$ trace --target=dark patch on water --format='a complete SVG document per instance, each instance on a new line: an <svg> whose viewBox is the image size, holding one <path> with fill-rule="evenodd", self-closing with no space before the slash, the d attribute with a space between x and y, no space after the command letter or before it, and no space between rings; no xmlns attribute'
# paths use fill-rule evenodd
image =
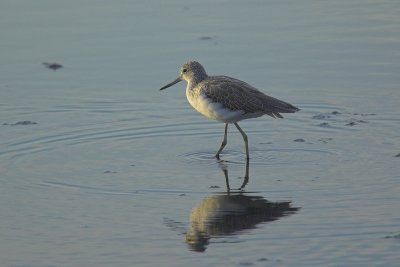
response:
<svg viewBox="0 0 400 267"><path fill-rule="evenodd" d="M344 125L347 126L352 126L356 125L360 123L367 123L367 121L363 120L350 119L347 124Z"/></svg>
<svg viewBox="0 0 400 267"><path fill-rule="evenodd" d="M320 120L327 119L331 118L331 115L338 115L342 114L338 111L333 111L329 113L323 113L312 116L312 119L316 119Z"/></svg>
<svg viewBox="0 0 400 267"><path fill-rule="evenodd" d="M3 125L15 126L19 126L34 125L38 124L37 122L31 121L19 121L15 123L3 123Z"/></svg>
<svg viewBox="0 0 400 267"><path fill-rule="evenodd" d="M328 122L324 122L317 125L320 127L328 128L332 126L328 123Z"/></svg>
<svg viewBox="0 0 400 267"><path fill-rule="evenodd" d="M327 143L329 143L327 142L333 140L333 138L321 138L317 140L319 141L326 144Z"/></svg>
<svg viewBox="0 0 400 267"><path fill-rule="evenodd" d="M365 117L366 116L376 116L376 114L374 113L360 113L362 114L358 113L353 113L353 115L358 116L358 115L361 116Z"/></svg>
<svg viewBox="0 0 400 267"><path fill-rule="evenodd" d="M213 43L214 45L218 45L218 42L216 40L217 36L203 36L199 37L199 40L210 42L208 41L214 41Z"/></svg>
<svg viewBox="0 0 400 267"><path fill-rule="evenodd" d="M248 261L244 262L240 262L240 264L238 265L243 266L252 266L255 264L251 262L246 262Z"/></svg>
<svg viewBox="0 0 400 267"><path fill-rule="evenodd" d="M389 239L395 239L400 240L400 232L396 233L392 233L384 237L384 238Z"/></svg>
<svg viewBox="0 0 400 267"><path fill-rule="evenodd" d="M57 69L63 68L63 65L62 65L58 63L52 62L54 63L47 62L43 62L42 65L44 65L46 68L51 69L54 71L59 70Z"/></svg>
<svg viewBox="0 0 400 267"><path fill-rule="evenodd" d="M107 170L103 172L106 174L115 174L118 172L114 171Z"/></svg>
<svg viewBox="0 0 400 267"><path fill-rule="evenodd" d="M202 36L198 38L201 40L205 40L205 41L209 40L213 40L216 39L217 36Z"/></svg>
<svg viewBox="0 0 400 267"><path fill-rule="evenodd" d="M312 118L312 119L316 119L320 120L330 118L330 116L329 115L321 114L316 114L318 115L314 115Z"/></svg>
<svg viewBox="0 0 400 267"><path fill-rule="evenodd" d="M374 116L377 114L371 113L365 113L367 114L362 113L342 114L341 112L337 111L333 111L329 113L322 113L312 116L312 119L321 120L327 120L332 123L344 123L345 126L354 126L358 124L365 123L367 123L367 121L360 119L352 117L345 120L344 122L339 120L340 117L336 118L333 117L333 115L356 116L363 116L361 117L370 116ZM323 122L318 125L318 126L327 128L332 126L327 122Z"/></svg>

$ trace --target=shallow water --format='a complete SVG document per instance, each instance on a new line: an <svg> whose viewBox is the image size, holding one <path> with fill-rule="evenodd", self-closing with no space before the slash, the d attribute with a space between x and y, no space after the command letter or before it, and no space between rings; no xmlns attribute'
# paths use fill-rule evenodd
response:
<svg viewBox="0 0 400 267"><path fill-rule="evenodd" d="M0 115L0 257L2 266L365 266L397 266L400 260L400 190L399 173L400 103L399 3L395 1L299 1L288 4L283 1L220 1L214 2L168 1L124 2L74 1L2 1L0 5L1 50ZM246 169L242 139L234 127L230 127L227 146L219 163L213 156L223 138L223 125L206 119L190 108L185 98L183 82L160 93L158 88L177 77L180 64L189 59L199 60L209 73L229 75L246 81L267 93L301 107L301 111L279 120L265 117L241 122L250 142L249 182L241 193L235 189L242 185ZM42 62L56 62L64 66L55 71L46 68ZM227 194L227 176L231 192Z"/></svg>

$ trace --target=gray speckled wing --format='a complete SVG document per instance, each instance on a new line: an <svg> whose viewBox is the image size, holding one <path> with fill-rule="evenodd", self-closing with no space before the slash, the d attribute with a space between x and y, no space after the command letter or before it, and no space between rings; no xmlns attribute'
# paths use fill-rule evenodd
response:
<svg viewBox="0 0 400 267"><path fill-rule="evenodd" d="M213 101L221 103L226 107L232 110L242 110L246 113L257 113L261 112L270 116L282 118L281 113L292 113L298 111L299 109L290 104L275 98L266 95L250 85L242 81L226 76L211 76L201 82L201 90L205 95L213 100Z"/></svg>

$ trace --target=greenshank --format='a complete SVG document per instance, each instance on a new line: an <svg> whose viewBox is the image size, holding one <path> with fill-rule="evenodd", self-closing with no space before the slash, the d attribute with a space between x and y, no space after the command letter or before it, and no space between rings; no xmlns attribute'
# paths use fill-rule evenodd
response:
<svg viewBox="0 0 400 267"><path fill-rule="evenodd" d="M245 144L246 154L246 158L249 159L248 139L245 133L238 124L238 121L262 116L266 114L274 118L283 118L282 113L294 113L300 109L288 103L264 94L252 86L243 81L226 76L209 76L202 65L195 61L189 61L181 66L179 78L159 89L163 90L181 81L187 81L186 94L187 98L192 107L208 118L216 120L225 123L224 136L222 143L215 156L219 160L221 152L227 144L227 138L228 124L233 123L242 135Z"/></svg>

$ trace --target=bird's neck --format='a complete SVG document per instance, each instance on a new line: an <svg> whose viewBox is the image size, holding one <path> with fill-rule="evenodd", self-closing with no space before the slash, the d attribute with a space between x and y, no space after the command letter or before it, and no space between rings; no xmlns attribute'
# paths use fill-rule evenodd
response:
<svg viewBox="0 0 400 267"><path fill-rule="evenodd" d="M204 73L203 75L196 75L196 77L191 77L193 78L189 81L188 82L188 88L191 89L195 88L197 85L208 77L207 74Z"/></svg>

